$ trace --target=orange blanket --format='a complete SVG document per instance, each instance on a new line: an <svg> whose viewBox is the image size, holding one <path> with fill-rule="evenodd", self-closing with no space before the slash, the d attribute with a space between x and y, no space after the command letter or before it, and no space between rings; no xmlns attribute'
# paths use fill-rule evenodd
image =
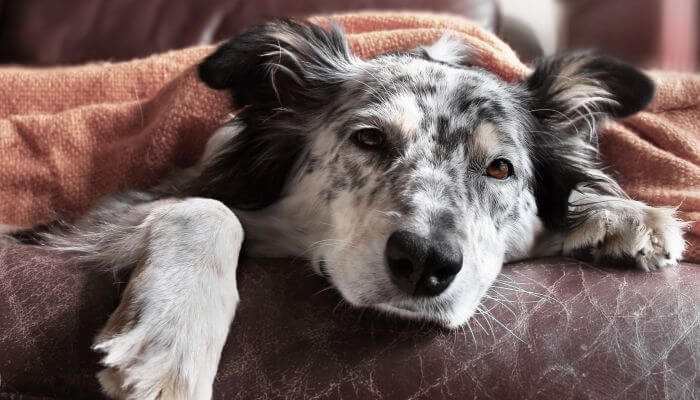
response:
<svg viewBox="0 0 700 400"><path fill-rule="evenodd" d="M208 136L232 109L229 94L209 90L197 80L193 65L212 50L211 45L180 50L123 63L96 63L83 66L46 69L0 68L0 231L32 226L60 217L71 217L84 211L104 195L128 187L143 187L153 184L174 165L188 166L198 159ZM700 77L693 75L652 73L660 90L649 110L620 123L610 123L602 133L602 153L617 172L625 190L634 198L656 205L679 206L682 218L696 222L700 216ZM448 28L478 51L482 63L508 81L518 81L529 71L506 44L469 21L455 16L414 13L362 13L330 16L346 28L353 51L362 57L370 57L386 51L407 49L436 40ZM691 246L686 255L689 260L700 261L700 226L693 226L686 236ZM313 17L314 22L326 24L329 17Z"/></svg>

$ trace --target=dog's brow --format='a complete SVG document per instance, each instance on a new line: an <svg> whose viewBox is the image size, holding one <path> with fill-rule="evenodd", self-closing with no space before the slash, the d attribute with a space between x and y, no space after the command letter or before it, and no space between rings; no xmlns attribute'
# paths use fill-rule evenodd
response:
<svg viewBox="0 0 700 400"><path fill-rule="evenodd" d="M357 125L365 125L369 124L379 127L383 127L388 130L393 131L405 138L414 137L421 129L421 123L424 117L424 112L419 105L416 98L412 93L406 92L402 92L393 95L386 100L367 108L357 111L355 116L352 120L352 124Z"/></svg>
<svg viewBox="0 0 700 400"><path fill-rule="evenodd" d="M415 97L407 93L402 93L393 97L390 102L391 106L389 110L389 117L393 125L404 135L414 135L419 131L423 113L417 103Z"/></svg>
<svg viewBox="0 0 700 400"><path fill-rule="evenodd" d="M469 140L470 147L476 152L487 155L498 151L502 144L500 136L497 128L493 123L487 122L482 122L477 126L472 135L470 135Z"/></svg>

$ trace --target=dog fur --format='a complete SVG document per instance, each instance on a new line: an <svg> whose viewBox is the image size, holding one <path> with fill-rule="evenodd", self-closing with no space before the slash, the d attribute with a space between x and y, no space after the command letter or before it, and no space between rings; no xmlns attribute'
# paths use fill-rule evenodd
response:
<svg viewBox="0 0 700 400"><path fill-rule="evenodd" d="M303 22L278 20L253 28L221 46L199 66L200 78L213 89L232 90L239 113L215 132L198 166L178 173L148 192L130 191L111 196L70 227L42 234L43 243L110 269L133 270L121 302L93 346L105 354L99 379L106 394L119 399L209 399L218 362L238 300L235 272L245 233L245 252L253 256L308 258L316 272L325 276L350 304L432 322L454 329L469 320L504 263L537 256L590 254L596 258L628 259L644 270L677 266L684 250L683 223L675 218L673 209L651 207L626 197L614 179L600 166L595 126L606 118L622 118L641 110L653 96L653 84L644 74L620 61L584 52L541 60L523 83L510 84L476 65L465 46L447 35L431 46L362 60L352 55L339 27L326 29ZM412 244L426 247L423 255L443 267L427 274L420 264L394 265L388 250L397 231ZM509 172L505 178L490 176L490 168Z"/></svg>

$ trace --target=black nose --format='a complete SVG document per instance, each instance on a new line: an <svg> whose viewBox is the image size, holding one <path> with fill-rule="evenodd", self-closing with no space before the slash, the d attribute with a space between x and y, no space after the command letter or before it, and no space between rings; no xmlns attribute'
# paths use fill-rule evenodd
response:
<svg viewBox="0 0 700 400"><path fill-rule="evenodd" d="M462 267L462 252L455 238L448 236L442 236L430 239L424 238L407 231L396 231L389 237L386 247L386 256L393 282L403 291L413 296L435 296L443 292L450 284Z"/></svg>

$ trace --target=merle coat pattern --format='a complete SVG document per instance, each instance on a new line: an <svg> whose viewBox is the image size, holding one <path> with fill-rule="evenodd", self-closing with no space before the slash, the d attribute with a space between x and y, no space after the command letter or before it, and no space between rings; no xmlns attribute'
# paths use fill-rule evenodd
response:
<svg viewBox="0 0 700 400"><path fill-rule="evenodd" d="M253 28L221 46L198 66L201 79L212 88L232 91L239 113L214 134L199 165L146 192L130 191L110 197L68 229L42 234L45 243L114 269L133 269L120 305L96 340L95 348L105 353L103 370L98 376L105 392L116 398L209 399L219 358L238 300L235 273L240 247L251 256L302 256L337 289L348 303L454 328L468 321L505 262L537 256L587 254L596 258L626 259L645 270L676 266L684 251L683 224L674 217L674 209L654 208L626 197L616 182L600 166L597 150L596 124L607 118L622 118L641 110L653 97L653 84L643 73L618 61L589 53L567 55L541 60L523 83L508 83L472 63L467 47L447 35L432 45L362 61L351 54L342 31L283 19Z"/></svg>

